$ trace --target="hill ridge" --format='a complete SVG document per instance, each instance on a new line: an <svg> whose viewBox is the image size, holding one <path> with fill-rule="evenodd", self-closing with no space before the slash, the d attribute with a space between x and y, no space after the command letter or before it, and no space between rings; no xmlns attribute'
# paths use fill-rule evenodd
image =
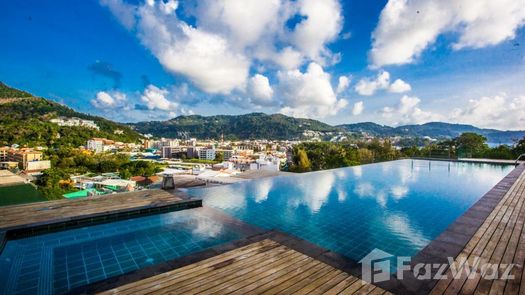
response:
<svg viewBox="0 0 525 295"><path fill-rule="evenodd" d="M15 144L33 146L41 145L50 147L58 145L63 146L77 147L85 144L88 139L94 137L104 137L115 140L127 142L137 142L142 136L125 124L114 122L108 119L79 112L69 107L47 99L34 96L27 92L10 87L0 81L0 113L4 114L0 118L0 146ZM66 117L76 117L82 119L94 121L100 130L79 126L60 126L48 120L61 116Z"/></svg>

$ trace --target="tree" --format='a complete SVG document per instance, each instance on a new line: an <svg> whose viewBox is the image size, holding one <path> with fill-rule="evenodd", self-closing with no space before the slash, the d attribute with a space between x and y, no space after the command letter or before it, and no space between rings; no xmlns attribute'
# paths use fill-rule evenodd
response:
<svg viewBox="0 0 525 295"><path fill-rule="evenodd" d="M119 173L119 175L122 179L126 179L126 180L131 178L133 176L130 172L130 171L126 169L122 169Z"/></svg>
<svg viewBox="0 0 525 295"><path fill-rule="evenodd" d="M372 163L374 160L374 156L372 152L368 149L364 148L359 148L358 151L358 155L359 161L361 164Z"/></svg>
<svg viewBox="0 0 525 295"><path fill-rule="evenodd" d="M311 163L305 150L303 149L297 149L295 157L294 166L293 164L292 170L296 172L304 172L311 171Z"/></svg>
<svg viewBox="0 0 525 295"><path fill-rule="evenodd" d="M215 161L219 162L223 162L224 160L224 153L222 152L217 152L215 157Z"/></svg>
<svg viewBox="0 0 525 295"><path fill-rule="evenodd" d="M504 145L500 145L497 147L491 148L486 151L484 155L485 158L494 159L515 159L515 157L512 150L510 146Z"/></svg>
<svg viewBox="0 0 525 295"><path fill-rule="evenodd" d="M486 150L488 149L488 145L486 143L487 139L483 136L475 133L467 132L460 135L460 136L455 139L456 146L457 148L458 156L475 157L482 157Z"/></svg>
<svg viewBox="0 0 525 295"><path fill-rule="evenodd" d="M517 157L522 154L525 154L525 137L520 140L519 140L513 149L513 150L515 157Z"/></svg>

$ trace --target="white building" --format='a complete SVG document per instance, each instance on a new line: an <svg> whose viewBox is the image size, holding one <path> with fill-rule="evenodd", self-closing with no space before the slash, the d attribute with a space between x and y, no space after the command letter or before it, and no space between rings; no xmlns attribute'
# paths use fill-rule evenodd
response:
<svg viewBox="0 0 525 295"><path fill-rule="evenodd" d="M232 150L217 150L217 152L219 152L223 154L223 159L227 161L228 160L234 156L234 151Z"/></svg>
<svg viewBox="0 0 525 295"><path fill-rule="evenodd" d="M204 165L196 165L192 167L192 174L194 175L198 175L206 171L206 169Z"/></svg>
<svg viewBox="0 0 525 295"><path fill-rule="evenodd" d="M253 163L250 164L250 170L260 170L279 171L280 169L280 159L277 157L260 155L258 159Z"/></svg>
<svg viewBox="0 0 525 295"><path fill-rule="evenodd" d="M203 149L199 150L199 159L204 160L215 160L216 154L216 150L213 148L205 148L207 149Z"/></svg>
<svg viewBox="0 0 525 295"><path fill-rule="evenodd" d="M96 153L100 153L104 151L104 143L102 139L95 138L87 141L87 143L86 148Z"/></svg>
<svg viewBox="0 0 525 295"><path fill-rule="evenodd" d="M86 127L99 130L99 126L96 125L94 121L90 120L87 120L79 118L74 117L70 118L66 117L58 117L60 118L51 119L50 122L54 123L60 126L79 126Z"/></svg>
<svg viewBox="0 0 525 295"><path fill-rule="evenodd" d="M161 158L173 158L174 156L174 154L179 153L183 151L182 147L176 146L163 146L161 150Z"/></svg>

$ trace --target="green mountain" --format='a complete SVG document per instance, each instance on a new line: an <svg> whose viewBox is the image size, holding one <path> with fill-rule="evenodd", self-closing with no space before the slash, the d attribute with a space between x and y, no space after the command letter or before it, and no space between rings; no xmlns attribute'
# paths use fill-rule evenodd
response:
<svg viewBox="0 0 525 295"><path fill-rule="evenodd" d="M366 133L373 136L384 137L391 136L395 134L395 128L392 127L371 122L360 122L362 123L345 124L336 126L342 129L349 132L362 133Z"/></svg>
<svg viewBox="0 0 525 295"><path fill-rule="evenodd" d="M33 96L29 93L13 88L10 87L1 82L0 83L0 98L14 98L29 97Z"/></svg>
<svg viewBox="0 0 525 295"><path fill-rule="evenodd" d="M166 121L162 121L142 122L131 124L136 130L144 134L151 134L158 137L179 137L208 139L217 139L224 135L224 139L297 139L306 137L304 131L314 131L309 134L317 134L322 137L341 131L340 129L318 121L310 119L295 118L279 114L268 115L263 113L249 113L251 114L238 115L198 116L200 115L182 116Z"/></svg>
<svg viewBox="0 0 525 295"><path fill-rule="evenodd" d="M399 136L409 138L421 138L426 136L438 139L454 138L465 132L474 132L487 137L488 142L510 144L519 139L525 137L525 131L504 131L478 128L470 125L435 122L418 125L410 125L391 127L369 122L332 126L316 120L290 117L280 114L269 115L262 113L254 113L238 115L198 116L200 115L181 116L165 121L155 121L126 124L117 123L106 119L77 112L66 106L43 98L35 97L28 93L8 86L0 82L0 146L14 144L33 146L37 145L54 146L77 146L84 145L87 139L94 137L102 137L125 142L135 142L142 138L141 134L151 134L156 137L217 139L222 136L226 139L303 139L316 136L326 140L333 139L335 135L348 132L355 134L367 134L378 137ZM80 118L93 121L99 126L100 130L91 129L86 127L77 127L59 126L48 121L59 116Z"/></svg>
<svg viewBox="0 0 525 295"><path fill-rule="evenodd" d="M427 136L432 138L443 139L453 138L458 136L465 132L473 132L485 136L490 143L496 143L508 144L513 143L517 140L523 138L525 135L525 131L504 131L493 129L483 129L471 125L461 124L454 124L439 122L433 122L417 125L407 125L396 127L385 126L369 122L364 123L346 124L337 126L349 132L366 133L374 136L383 137L393 136L412 137L423 137Z"/></svg>
<svg viewBox="0 0 525 295"><path fill-rule="evenodd" d="M118 123L99 117L77 112L68 107L46 99L33 96L29 93L12 88L0 82L0 146L15 144L31 146L41 145L46 146L66 146L77 147L85 144L88 139L94 137L101 137L126 142L138 142L142 136L127 125ZM48 121L61 116L70 118L74 117L92 121L99 126L100 130L77 126L59 126Z"/></svg>

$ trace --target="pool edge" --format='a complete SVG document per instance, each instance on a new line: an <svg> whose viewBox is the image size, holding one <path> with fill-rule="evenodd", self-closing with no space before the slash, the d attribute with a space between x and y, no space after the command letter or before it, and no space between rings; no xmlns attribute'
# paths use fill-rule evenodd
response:
<svg viewBox="0 0 525 295"><path fill-rule="evenodd" d="M154 214L165 213L195 208L202 207L202 199L193 199L191 200L180 200L167 204L158 204L142 206L105 212L99 212L71 217L54 219L43 222L32 223L19 226L9 227L0 229L5 233L5 240L17 239L66 230L93 225L106 223L138 217L146 216Z"/></svg>
<svg viewBox="0 0 525 295"><path fill-rule="evenodd" d="M450 224L439 236L434 239L424 248L420 251L412 258L411 263L412 270L415 265L420 263L427 264L444 263L448 264L448 257L456 258L465 247L488 217L519 178L525 171L525 164L519 164L511 171L459 217ZM412 277L407 280L402 281L403 287L417 294L429 294L438 281L437 279L423 280L417 280Z"/></svg>

